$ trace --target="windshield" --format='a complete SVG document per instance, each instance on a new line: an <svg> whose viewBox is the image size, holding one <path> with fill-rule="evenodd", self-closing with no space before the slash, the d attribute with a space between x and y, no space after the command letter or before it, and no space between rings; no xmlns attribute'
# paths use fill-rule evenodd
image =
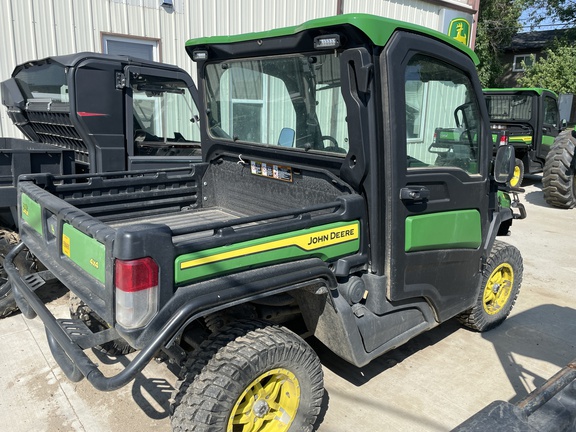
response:
<svg viewBox="0 0 576 432"><path fill-rule="evenodd" d="M505 120L518 121L527 121L531 119L532 115L532 101L534 96L527 95L486 95L486 101L490 118L492 120L507 121Z"/></svg>
<svg viewBox="0 0 576 432"><path fill-rule="evenodd" d="M348 150L348 133L346 121L346 109L340 87L339 58L333 54L317 55L298 55L258 59L239 60L209 64L206 69L206 89L210 135L215 138L291 148L297 151L318 151L344 155Z"/></svg>
<svg viewBox="0 0 576 432"><path fill-rule="evenodd" d="M200 136L198 112L186 83L182 81L152 76L140 75L134 79L131 85L133 93L133 114L135 151L135 155L178 156L200 155Z"/></svg>

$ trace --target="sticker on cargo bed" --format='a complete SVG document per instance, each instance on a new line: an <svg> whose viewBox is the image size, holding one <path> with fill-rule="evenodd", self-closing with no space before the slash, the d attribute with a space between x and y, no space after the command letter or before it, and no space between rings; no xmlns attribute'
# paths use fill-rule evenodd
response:
<svg viewBox="0 0 576 432"><path fill-rule="evenodd" d="M293 260L310 257L316 257L326 261L358 252L360 244L360 225L358 221L341 222L280 234L178 256L175 262L175 279L177 283L208 277L242 269L262 266L267 264Z"/></svg>
<svg viewBox="0 0 576 432"><path fill-rule="evenodd" d="M75 228L68 223L64 223L62 229L62 253L91 276L95 278L102 283L105 283L106 270L105 267L105 259L106 253L104 244Z"/></svg>
<svg viewBox="0 0 576 432"><path fill-rule="evenodd" d="M23 221L24 221L36 231L40 234L43 234L42 219L42 209L40 205L30 198L30 197L23 193L21 196L21 217Z"/></svg>
<svg viewBox="0 0 576 432"><path fill-rule="evenodd" d="M70 257L70 239L67 235L63 234L62 239L62 250L65 255L69 257Z"/></svg>
<svg viewBox="0 0 576 432"><path fill-rule="evenodd" d="M266 177L288 182L292 182L293 178L292 173L292 168L287 166L283 166L274 164L268 164L264 162L255 161L251 161L251 174Z"/></svg>

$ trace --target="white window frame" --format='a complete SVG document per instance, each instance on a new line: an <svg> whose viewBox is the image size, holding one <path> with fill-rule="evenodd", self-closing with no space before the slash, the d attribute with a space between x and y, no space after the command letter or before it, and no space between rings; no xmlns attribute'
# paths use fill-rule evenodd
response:
<svg viewBox="0 0 576 432"><path fill-rule="evenodd" d="M102 33L102 53L108 53L108 41L126 42L129 43L143 45L152 47L152 61L161 61L160 56L160 41L157 39L129 36L128 35L108 34Z"/></svg>
<svg viewBox="0 0 576 432"><path fill-rule="evenodd" d="M532 63L533 64L535 60L535 54L519 54L514 56L512 68L513 72L523 72L526 70L522 67L521 63L527 59L528 58L533 58Z"/></svg>
<svg viewBox="0 0 576 432"><path fill-rule="evenodd" d="M423 97L422 97L420 130L417 137L413 138L407 138L407 143L425 143L425 137L424 137L427 118L428 108L427 110L429 88L428 83L424 81L423 86Z"/></svg>

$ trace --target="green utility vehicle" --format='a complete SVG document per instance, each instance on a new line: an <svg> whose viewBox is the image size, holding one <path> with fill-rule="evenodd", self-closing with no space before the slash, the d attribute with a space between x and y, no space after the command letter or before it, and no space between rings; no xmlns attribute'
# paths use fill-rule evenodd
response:
<svg viewBox="0 0 576 432"><path fill-rule="evenodd" d="M349 363L359 367L454 316L470 328L483 332L501 323L510 312L520 289L523 267L519 250L495 239L502 226L516 217L519 204L499 189L513 174L513 147L501 146L494 157L487 109L475 67L476 55L456 40L418 26L369 15L353 14L313 20L295 27L229 37L210 37L187 41L186 50L198 66L199 113L203 161L186 169L58 176L48 174L21 176L18 187L21 244L6 257L6 266L20 310L28 319L38 315L45 324L50 349L65 374L75 382L85 377L98 390L114 390L130 382L153 359L163 355L182 369L171 404L172 427L176 431L312 431L323 405L323 377L319 358L303 338L312 335ZM91 312L105 325L96 333L82 319L56 319L33 290L34 278L19 276L12 259L25 245ZM85 351L115 340L124 341L139 352L117 375L106 377ZM461 131L446 143L433 142L437 129ZM125 74L127 87L137 76Z"/></svg>
<svg viewBox="0 0 576 432"><path fill-rule="evenodd" d="M542 173L546 157L556 137L566 126L566 122L560 120L557 96L554 92L540 88L512 88L510 89L484 89L491 124L495 131L505 130L510 144L514 146L516 157L514 175L508 184L513 187L520 187L525 174Z"/></svg>
<svg viewBox="0 0 576 432"><path fill-rule="evenodd" d="M193 100L197 91L189 75L178 67L125 56L115 56L85 52L71 55L57 56L27 62L16 67L11 78L1 83L2 102L7 108L9 117L28 139L0 138L0 319L17 310L3 266L4 257L18 241L16 183L19 175L40 172L56 174L91 173L187 165L200 160L200 134L198 126L194 122L198 117ZM22 253L18 260L18 266L23 273L28 273L38 267L31 253ZM126 76L138 77L126 85Z"/></svg>

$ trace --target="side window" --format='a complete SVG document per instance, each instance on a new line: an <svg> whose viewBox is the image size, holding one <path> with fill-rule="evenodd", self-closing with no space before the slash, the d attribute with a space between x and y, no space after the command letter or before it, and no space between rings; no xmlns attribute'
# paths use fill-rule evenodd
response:
<svg viewBox="0 0 576 432"><path fill-rule="evenodd" d="M134 127L135 155L154 156L187 156L200 154L200 131L198 121L199 117L198 112L188 88L184 81L144 75L140 75L131 82L132 92L132 112Z"/></svg>
<svg viewBox="0 0 576 432"><path fill-rule="evenodd" d="M479 148L481 125L478 101L468 76L457 68L436 59L422 55L416 55L410 61L405 71L406 131L406 145L409 169L431 166L435 167L442 166L460 168L471 174L478 174Z"/></svg>
<svg viewBox="0 0 576 432"><path fill-rule="evenodd" d="M549 125L553 125L554 127L558 127L558 123L559 113L557 105L556 100L546 95L544 102L544 123Z"/></svg>

